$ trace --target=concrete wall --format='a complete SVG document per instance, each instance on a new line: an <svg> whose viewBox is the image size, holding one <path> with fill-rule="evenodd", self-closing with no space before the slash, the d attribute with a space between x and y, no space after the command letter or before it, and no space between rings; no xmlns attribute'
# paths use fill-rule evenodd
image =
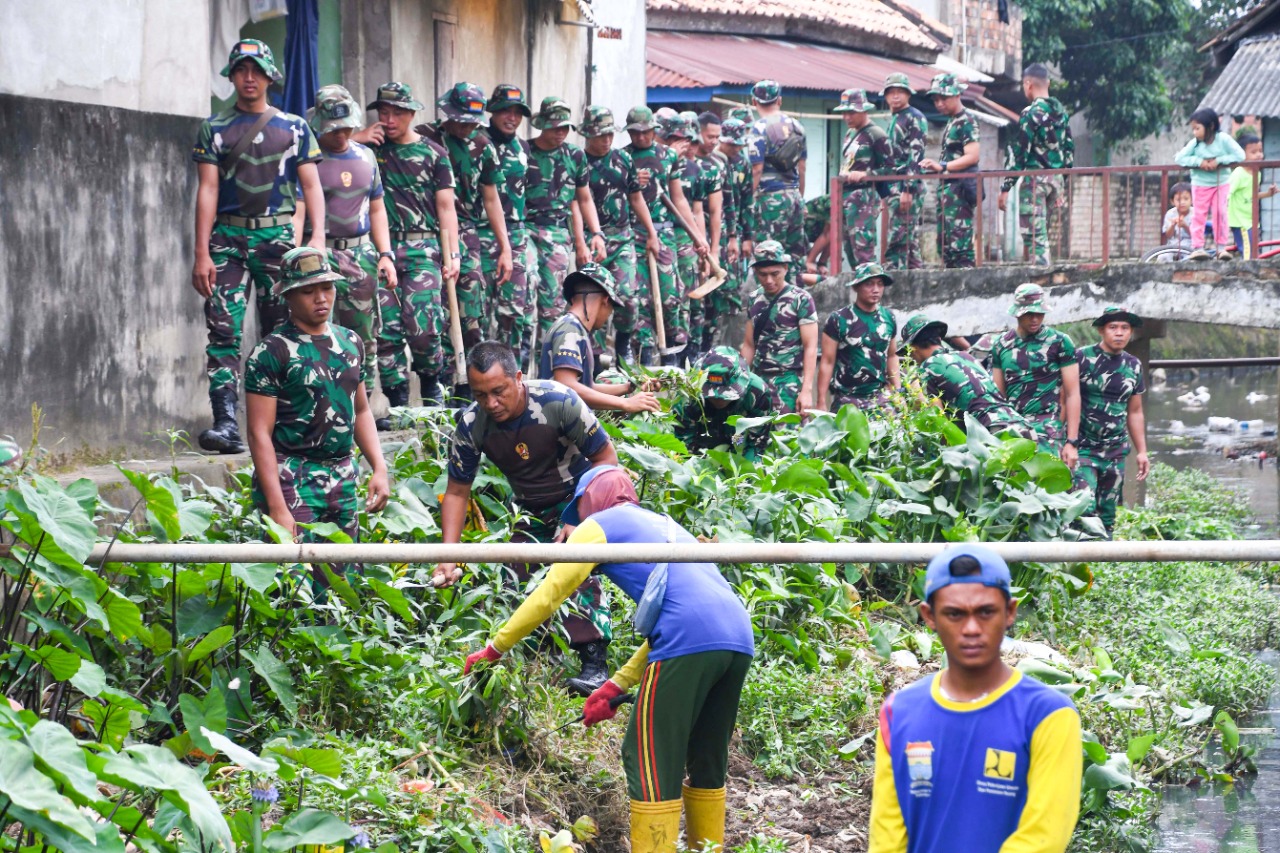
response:
<svg viewBox="0 0 1280 853"><path fill-rule="evenodd" d="M646 29L645 4L635 0L596 0L593 5L597 22L601 27L616 27L621 29L622 38L618 40L595 38L593 53L594 75L592 89L592 101L612 107L620 124L629 108L645 103L646 94L644 61Z"/></svg>

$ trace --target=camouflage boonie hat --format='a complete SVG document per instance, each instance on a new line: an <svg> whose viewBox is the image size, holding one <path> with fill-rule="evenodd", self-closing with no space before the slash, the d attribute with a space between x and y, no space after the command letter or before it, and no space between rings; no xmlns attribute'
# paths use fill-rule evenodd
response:
<svg viewBox="0 0 1280 853"><path fill-rule="evenodd" d="M923 333L928 330L938 329L940 336L945 337L947 333L948 327L946 323L939 321L931 321L924 313L918 313L909 318L903 325L901 335L904 349L911 344Z"/></svg>
<svg viewBox="0 0 1280 853"><path fill-rule="evenodd" d="M665 107L658 110L655 116L659 135L665 139L674 137L685 138L692 138L691 132L682 116L673 109Z"/></svg>
<svg viewBox="0 0 1280 853"><path fill-rule="evenodd" d="M780 85L777 81L770 79L763 79L758 82L752 87L751 94L754 100L760 103L772 103L778 100L781 96L781 89Z"/></svg>
<svg viewBox="0 0 1280 853"><path fill-rule="evenodd" d="M563 128L574 129L571 117L571 110L567 103L561 97L549 96L544 98L537 114L533 117L531 123L535 129L556 129Z"/></svg>
<svg viewBox="0 0 1280 853"><path fill-rule="evenodd" d="M627 112L625 130L642 132L652 130L657 126L653 111L648 106L637 106Z"/></svg>
<svg viewBox="0 0 1280 853"><path fill-rule="evenodd" d="M838 113L855 112L864 113L870 110L873 105L868 101L865 91L861 89L852 88L842 91L839 105L833 108L833 112Z"/></svg>
<svg viewBox="0 0 1280 853"><path fill-rule="evenodd" d="M892 285L893 279L878 262L867 262L858 265L854 271L853 276L848 284L853 287L877 277L882 278L886 286Z"/></svg>
<svg viewBox="0 0 1280 853"><path fill-rule="evenodd" d="M344 277L329 266L327 252L307 246L292 249L284 254L280 263L280 276L274 285L272 293L276 296L282 296L292 290L318 283L342 281Z"/></svg>
<svg viewBox="0 0 1280 853"><path fill-rule="evenodd" d="M751 265L753 267L764 265L789 265L792 259L780 242L775 240L766 240L759 243L754 247Z"/></svg>
<svg viewBox="0 0 1280 853"><path fill-rule="evenodd" d="M614 277L606 268L596 262L589 262L567 276L562 287L563 298L569 303L580 292L603 292L616 307L621 307L625 304L619 295Z"/></svg>
<svg viewBox="0 0 1280 853"><path fill-rule="evenodd" d="M749 127L754 122L755 118L753 111L749 106L740 106L732 109L729 113L729 117L741 121Z"/></svg>
<svg viewBox="0 0 1280 853"><path fill-rule="evenodd" d="M968 84L960 81L954 73L941 73L932 78L930 89L925 93L930 96L939 96L946 97L957 96L967 89Z"/></svg>
<svg viewBox="0 0 1280 853"><path fill-rule="evenodd" d="M532 113L521 88L512 84L503 83L496 86L484 108L489 112L495 112L512 107L518 107L525 117L530 117Z"/></svg>
<svg viewBox="0 0 1280 853"><path fill-rule="evenodd" d="M735 401L741 398L748 386L748 381L742 367L741 358L736 350L728 346L718 346L705 354L697 364L697 369L704 371L705 375L702 388L704 397L728 401Z"/></svg>
<svg viewBox="0 0 1280 853"><path fill-rule="evenodd" d="M881 95L887 94L888 90L894 88L899 88L904 89L910 94L914 94L914 90L907 75L901 72L896 72L887 76Z"/></svg>
<svg viewBox="0 0 1280 853"><path fill-rule="evenodd" d="M1043 314L1048 313L1044 302L1045 294L1044 290L1040 285L1032 283L1025 283L1019 285L1015 290L1013 304L1008 308L1008 313L1017 319L1025 314L1034 313Z"/></svg>
<svg viewBox="0 0 1280 853"><path fill-rule="evenodd" d="M1134 328L1140 327L1143 323L1142 318L1123 306L1117 305L1109 305L1104 310L1101 316L1094 320L1092 324L1095 328L1099 328L1111 322L1118 321L1126 321Z"/></svg>
<svg viewBox="0 0 1280 853"><path fill-rule="evenodd" d="M479 124L484 121L485 97L482 89L477 85L464 82L460 82L438 98L436 104L446 119L467 124Z"/></svg>
<svg viewBox="0 0 1280 853"><path fill-rule="evenodd" d="M691 131L700 129L700 123L697 112L689 110L679 112L679 117Z"/></svg>
<svg viewBox="0 0 1280 853"><path fill-rule="evenodd" d="M734 118L730 118L723 121L721 125L721 141L738 146L744 145L746 141L746 137L749 131L749 126L741 120Z"/></svg>
<svg viewBox="0 0 1280 853"><path fill-rule="evenodd" d="M341 129L358 129L363 126L363 112L358 107L354 99L344 87L336 84L321 87L317 92L315 98L316 104L308 118L312 130L319 136Z"/></svg>
<svg viewBox="0 0 1280 853"><path fill-rule="evenodd" d="M258 39L242 39L232 48L226 65L221 72L221 76L229 78L234 67L245 59L252 59L273 83L283 79L283 75L278 69L274 62L273 53L268 45Z"/></svg>
<svg viewBox="0 0 1280 853"><path fill-rule="evenodd" d="M579 127L579 131L582 136L590 138L616 133L619 128L615 124L613 113L608 107L596 105L589 105L585 108L583 119Z"/></svg>
<svg viewBox="0 0 1280 853"><path fill-rule="evenodd" d="M384 84L378 88L374 101L367 105L367 109L375 110L380 103L413 111L418 111L424 109L424 105L413 97L411 87L405 83L393 81Z"/></svg>

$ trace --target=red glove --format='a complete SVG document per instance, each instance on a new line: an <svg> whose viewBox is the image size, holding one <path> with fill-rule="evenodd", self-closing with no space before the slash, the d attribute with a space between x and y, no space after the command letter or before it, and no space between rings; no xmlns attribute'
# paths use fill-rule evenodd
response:
<svg viewBox="0 0 1280 853"><path fill-rule="evenodd" d="M604 684L589 696L583 706L583 719L585 726L590 727L605 720L611 719L617 715L616 707L610 707L610 701L624 693L623 689L610 680L606 680Z"/></svg>
<svg viewBox="0 0 1280 853"><path fill-rule="evenodd" d="M469 674L474 666L481 661L486 661L492 663L498 661L502 655L492 644L488 644L483 650L472 654L467 657L464 668L464 675Z"/></svg>

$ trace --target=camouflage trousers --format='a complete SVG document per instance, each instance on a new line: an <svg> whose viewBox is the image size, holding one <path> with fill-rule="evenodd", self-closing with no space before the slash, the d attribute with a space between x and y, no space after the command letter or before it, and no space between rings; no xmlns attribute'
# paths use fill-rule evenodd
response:
<svg viewBox="0 0 1280 853"><path fill-rule="evenodd" d="M677 286L675 273L676 241L674 229L670 223L662 223L655 226L663 247L655 262L663 315L663 324L668 348L688 339L677 324L683 297ZM637 271L636 280L636 318L633 341L638 348L656 346L655 317L653 306L650 262L646 246L646 238L638 234L634 238Z"/></svg>
<svg viewBox="0 0 1280 853"><path fill-rule="evenodd" d="M523 225L508 221L506 225L512 252L512 273L508 281L495 287L499 249L495 234L487 224L481 224L478 231L483 251L481 257L489 295L489 315L495 319L496 328L493 333L497 340L510 345L518 354L528 341L533 327L536 307L535 295L531 287L532 275L536 273L537 262L528 231Z"/></svg>
<svg viewBox="0 0 1280 853"><path fill-rule="evenodd" d="M809 248L806 243L804 227L805 205L798 188L762 192L756 198L756 243L771 239L780 242L793 259L789 276L792 282L799 283L800 275L805 272L805 259Z"/></svg>
<svg viewBox="0 0 1280 853"><path fill-rule="evenodd" d="M442 299L442 282L439 245L436 239L393 243L398 282L394 291L379 281L378 297L383 325L378 340L378 369L383 389L407 382L410 367L415 373L441 374L444 364L444 343L447 339L447 314ZM408 360L404 354L407 343L410 355Z"/></svg>
<svg viewBox="0 0 1280 853"><path fill-rule="evenodd" d="M937 192L937 234L939 251L945 268L968 268L975 266L974 231L974 209L963 196L959 181L942 181Z"/></svg>
<svg viewBox="0 0 1280 853"><path fill-rule="evenodd" d="M1019 221L1024 247L1029 253L1031 263L1046 267L1052 263L1048 229L1051 217L1064 195L1060 176L1024 176L1020 181L1018 190L1019 212Z"/></svg>
<svg viewBox="0 0 1280 853"><path fill-rule="evenodd" d="M866 187L846 191L843 202L843 211L845 243L844 248L853 265L876 261L879 255L878 234L878 225L880 217L881 201L874 189Z"/></svg>
<svg viewBox="0 0 1280 853"><path fill-rule="evenodd" d="M611 322L617 334L631 334L635 331L637 307L636 282L636 243L630 226L623 228L604 228L606 247L606 256L602 264L614 278L622 305L614 309ZM597 355L606 350L607 329L603 328L592 333L592 344Z"/></svg>
<svg viewBox="0 0 1280 853"><path fill-rule="evenodd" d="M330 460L314 460L288 454L276 452L278 475L284 499L292 516L299 523L331 522L355 540L358 533L358 515L357 486L359 467L354 457ZM252 486L252 498L255 506L264 516L270 512L255 471Z"/></svg>
<svg viewBox="0 0 1280 853"><path fill-rule="evenodd" d="M490 288L487 282L483 264L485 251L475 223L460 222L459 244L460 256L460 271L456 285L456 293L461 316L460 322L465 348L471 348L485 338L491 309L489 301ZM446 334L446 350L452 355L452 343ZM447 297L444 308L448 311Z"/></svg>
<svg viewBox="0 0 1280 853"><path fill-rule="evenodd" d="M593 573L576 590L566 603L570 611L562 617L564 630L571 646L603 640L607 642L613 638L609 602L599 576ZM567 503L561 503L543 512L530 512L535 517L524 519L515 525L510 539L512 543L552 542L560 522L560 514ZM521 588L544 566L533 564L511 564L506 567L517 587Z"/></svg>
<svg viewBox="0 0 1280 853"><path fill-rule="evenodd" d="M802 385L802 373L796 369L777 372L764 372L756 371L761 377L770 390L774 412L780 414L790 413L797 411L797 404Z"/></svg>
<svg viewBox="0 0 1280 853"><path fill-rule="evenodd" d="M1122 503L1125 457L1109 459L1087 450L1080 450L1078 458L1078 466L1075 473L1076 489L1089 489L1093 499L1084 515L1097 515L1109 533L1114 529L1117 507Z"/></svg>
<svg viewBox="0 0 1280 853"><path fill-rule="evenodd" d="M676 269L680 299L679 318L675 321L685 340L689 342L691 348L697 348L701 345L704 318L702 301L689 299L688 294L700 285L699 260L693 240L683 229L676 227ZM673 345L669 337L668 342L669 347Z"/></svg>
<svg viewBox="0 0 1280 853"><path fill-rule="evenodd" d="M720 264L727 274L727 278L723 284L704 299L704 325L710 333L712 346L723 340L725 320L743 310L742 287L744 279L742 261L730 262L727 254L727 238L722 240L720 256Z"/></svg>
<svg viewBox="0 0 1280 853"><path fill-rule="evenodd" d="M1061 420L1055 415L1025 415L1026 419L1031 423L1036 433L1037 449L1058 456L1061 450L1062 442L1066 435L1065 426Z"/></svg>
<svg viewBox="0 0 1280 853"><path fill-rule="evenodd" d="M536 255L537 272L536 289L538 345L544 341L552 325L565 311L562 287L569 270L573 247L571 232L566 226L530 226L530 243Z"/></svg>
<svg viewBox="0 0 1280 853"><path fill-rule="evenodd" d="M883 265L888 270L917 269L923 266L920 250L920 237L924 200L923 193L918 190L913 193L910 207L906 214L900 211L896 195L889 198L889 230Z"/></svg>
<svg viewBox="0 0 1280 853"><path fill-rule="evenodd" d="M887 385L871 394L856 394L841 388L833 388L831 398L831 411L837 412L845 405L852 405L863 411L869 412L890 407L891 403L889 395L890 389Z"/></svg>
<svg viewBox="0 0 1280 853"><path fill-rule="evenodd" d="M364 374L371 382L377 367L378 336L381 326L381 316L378 293L377 251L370 241L345 249L330 249L331 256L344 280L339 286L333 312L335 323L356 332L364 343L365 353Z"/></svg>
<svg viewBox="0 0 1280 853"><path fill-rule="evenodd" d="M216 222L212 232L209 248L217 272L212 294L206 299L204 307L208 336L206 369L210 391L238 388L241 376L240 353L244 316L247 309L249 288L255 288L259 331L259 337L265 337L288 318L288 309L282 299L272 295L271 290L279 273L280 260L294 245L293 227L289 224L253 230Z"/></svg>

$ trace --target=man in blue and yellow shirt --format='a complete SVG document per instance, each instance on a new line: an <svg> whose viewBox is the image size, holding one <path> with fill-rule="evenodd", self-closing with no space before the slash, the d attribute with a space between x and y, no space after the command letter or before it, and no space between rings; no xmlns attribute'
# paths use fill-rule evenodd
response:
<svg viewBox="0 0 1280 853"><path fill-rule="evenodd" d="M1081 727L1078 713L1068 698L1005 664L1000 655L1001 640L1016 619L1016 604L1010 596L1011 578L1006 562L987 547L966 544L946 549L928 564L921 616L938 635L947 655L948 668L893 694L882 708L877 743L868 853L1060 853L1067 848L1078 816L1082 763Z"/></svg>

